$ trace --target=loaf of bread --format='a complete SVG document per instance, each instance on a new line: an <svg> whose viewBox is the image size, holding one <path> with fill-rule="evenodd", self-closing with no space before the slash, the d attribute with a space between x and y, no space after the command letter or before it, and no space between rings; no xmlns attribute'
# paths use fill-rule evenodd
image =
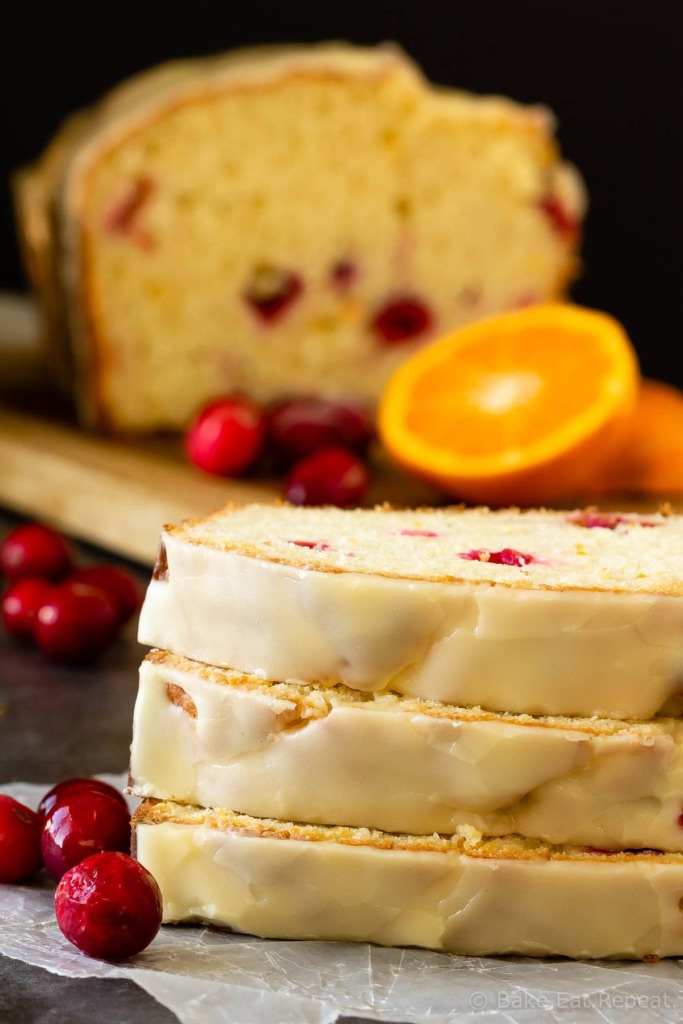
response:
<svg viewBox="0 0 683 1024"><path fill-rule="evenodd" d="M520 954L582 958L652 959L683 955L683 856L646 851L609 854L580 847L554 847L517 837L483 840L475 836L421 837L350 828L301 825L167 803L144 802L133 819L137 857L160 882L166 922L194 921L220 925L236 931L273 938L367 941L382 945L406 945L469 955Z"/></svg>
<svg viewBox="0 0 683 1024"><path fill-rule="evenodd" d="M243 392L265 401L295 394L378 397L388 375L405 356L436 334L483 315L564 295L575 270L586 197L579 174L559 157L551 114L543 108L432 87L395 46L316 45L243 51L149 70L69 122L39 162L16 175L16 206L27 271L43 304L62 377L73 384L84 424L132 432L183 429L201 404L221 392Z"/></svg>
<svg viewBox="0 0 683 1024"><path fill-rule="evenodd" d="M318 824L341 824L416 834L452 834L465 827L491 837L510 834L609 849L652 848L683 852L683 722L672 718L638 723L594 719L536 718L469 710L391 694L370 695L347 689L277 683L193 662L156 650L143 661L135 710L130 770L132 792L139 796L209 807L226 807L255 816Z"/></svg>
<svg viewBox="0 0 683 1024"><path fill-rule="evenodd" d="M157 566L139 618L140 642L209 664L257 674L266 679L344 685L363 692L389 690L430 700L519 714L646 719L658 713L679 714L683 673L683 516L574 511L458 509L419 510L304 508L275 503L228 508L204 519L165 527Z"/></svg>

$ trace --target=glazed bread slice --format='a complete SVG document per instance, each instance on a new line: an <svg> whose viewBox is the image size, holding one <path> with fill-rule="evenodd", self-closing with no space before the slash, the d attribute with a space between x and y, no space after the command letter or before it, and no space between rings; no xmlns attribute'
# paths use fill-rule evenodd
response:
<svg viewBox="0 0 683 1024"><path fill-rule="evenodd" d="M579 847L554 847L515 837L488 840L398 835L366 830L294 824L239 815L226 810L210 811L168 803L144 802L133 819L137 857L161 885L165 922L204 922L268 938L366 941L388 946L415 946L467 955L516 954L581 958L647 959L683 955L683 856L650 852L604 855Z"/></svg>
<svg viewBox="0 0 683 1024"><path fill-rule="evenodd" d="M557 843L574 843L609 849L646 848L683 851L683 721L671 719L637 723L592 719L534 718L470 710L389 694L369 694L347 689L265 682L256 677L205 666L156 650L143 661L135 710L130 768L131 791L136 795L207 807L227 807L256 816L312 823L372 827L395 832L451 834L462 828L495 837L513 833Z"/></svg>
<svg viewBox="0 0 683 1024"><path fill-rule="evenodd" d="M53 335L68 338L82 421L122 432L183 428L202 403L219 393L241 391L263 400L298 394L362 395L374 402L390 372L405 356L437 333L504 309L563 296L575 271L586 196L579 174L560 159L552 115L545 109L430 86L412 61L394 46L362 47L333 43L248 50L151 69L68 122L39 162L16 176L16 207L27 271L42 301Z"/></svg>
<svg viewBox="0 0 683 1024"><path fill-rule="evenodd" d="M679 713L683 686L683 517L661 514L646 516L613 513L459 509L418 510L301 508L276 503L228 508L206 518L164 528L157 565L139 619L139 639L143 644L276 681L340 683L361 691L392 691L447 703L514 713L640 719L662 712Z"/></svg>

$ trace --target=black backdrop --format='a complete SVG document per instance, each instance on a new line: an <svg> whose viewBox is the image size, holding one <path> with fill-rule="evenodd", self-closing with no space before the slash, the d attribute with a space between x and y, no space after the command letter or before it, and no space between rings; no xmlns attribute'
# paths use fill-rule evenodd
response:
<svg viewBox="0 0 683 1024"><path fill-rule="evenodd" d="M636 345L644 373L683 386L680 242L683 187L682 170L683 101L680 36L673 21L677 3L642 2L629 6L608 0L532 3L479 3L475 6L450 0L279 2L275 0L120 4L15 3L5 0L0 11L0 116L3 124L0 152L0 289L25 287L12 220L7 176L19 165L37 155L64 115L93 100L123 77L162 60L262 42L311 41L334 38L363 43L395 40L412 55L433 81L483 92L503 93L524 102L543 102L555 110L563 153L579 167L589 188L590 202L583 252L584 272L572 291L575 300L610 312L622 321Z"/></svg>

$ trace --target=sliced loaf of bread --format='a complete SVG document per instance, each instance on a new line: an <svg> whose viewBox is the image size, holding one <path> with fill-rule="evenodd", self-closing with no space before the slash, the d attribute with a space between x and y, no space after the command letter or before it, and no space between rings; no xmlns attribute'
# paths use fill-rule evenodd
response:
<svg viewBox="0 0 683 1024"><path fill-rule="evenodd" d="M457 509L420 510L301 508L273 503L231 507L203 519L165 527L158 562L141 611L138 637L143 644L276 681L340 683L361 691L391 691L447 703L531 715L572 715L632 719L680 711L683 688L683 516L576 511Z"/></svg>
<svg viewBox="0 0 683 1024"><path fill-rule="evenodd" d="M320 824L339 824L418 834L467 832L496 836L514 833L555 843L573 843L608 849L651 848L683 852L683 720L665 719L638 723L593 719L535 718L469 710L398 695L361 693L342 686L329 688L269 682L155 651L143 661L135 710L130 768L131 791L139 796L210 807L227 807L256 816Z"/></svg>
<svg viewBox="0 0 683 1024"><path fill-rule="evenodd" d="M361 395L374 401L394 366L435 334L488 314L564 295L575 272L585 199L581 178L559 155L552 114L542 108L430 86L412 61L395 46L361 47L334 43L249 50L156 68L119 87L96 107L71 119L39 162L16 176L16 205L26 264L50 323L49 336L67 339L57 363L71 356L82 421L122 432L184 428L199 406L218 393L241 391L263 400L296 394Z"/></svg>
<svg viewBox="0 0 683 1024"><path fill-rule="evenodd" d="M512 836L499 839L420 837L349 828L300 825L169 803L143 802L133 818L135 854L161 885L165 922L203 922L269 938L366 941L388 946L414 946L468 955L519 954L581 958L655 959L683 955L683 855L650 852L606 854L579 847L556 847Z"/></svg>

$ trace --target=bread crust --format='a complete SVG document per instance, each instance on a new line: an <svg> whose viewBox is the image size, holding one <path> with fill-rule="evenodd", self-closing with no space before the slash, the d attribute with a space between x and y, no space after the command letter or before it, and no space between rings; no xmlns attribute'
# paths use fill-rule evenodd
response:
<svg viewBox="0 0 683 1024"><path fill-rule="evenodd" d="M541 841L513 836L494 838L438 835L418 836L385 833L378 830L337 826L305 825L271 819L259 819L222 808L208 809L178 804L168 801L145 800L137 808L132 819L132 827L170 823L179 825L202 826L218 831L235 832L251 837L310 843L334 843L344 846L367 847L378 850L408 850L413 852L458 853L474 859L522 861L590 861L628 864L642 862L683 865L683 855L652 850L604 851L574 846L552 846Z"/></svg>

